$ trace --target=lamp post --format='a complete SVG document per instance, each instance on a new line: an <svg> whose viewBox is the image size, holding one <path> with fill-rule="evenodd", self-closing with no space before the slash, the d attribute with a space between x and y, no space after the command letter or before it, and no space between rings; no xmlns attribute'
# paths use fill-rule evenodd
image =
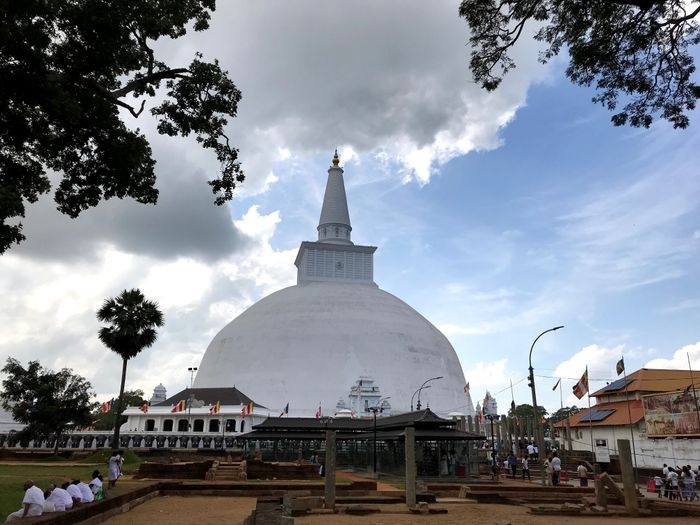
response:
<svg viewBox="0 0 700 525"><path fill-rule="evenodd" d="M198 367L188 367L188 369L187 369L190 373L191 377L190 386L191 389L193 385L193 378L194 374L198 369Z"/></svg>
<svg viewBox="0 0 700 525"><path fill-rule="evenodd" d="M377 412L383 412L382 403L390 398L390 396L380 399L375 406L369 407L369 411L373 412L373 476L376 480L378 478L377 471Z"/></svg>
<svg viewBox="0 0 700 525"><path fill-rule="evenodd" d="M533 408L533 416L535 420L535 438L539 450L539 454L545 454L544 437L539 420L537 418L537 404L535 383L534 376L534 371L531 359L533 350L536 343L542 335L565 327L564 326L557 326L544 331L537 336L533 342L529 354L529 385L531 389ZM540 463L541 481L543 486L545 484L545 471Z"/></svg>
<svg viewBox="0 0 700 525"><path fill-rule="evenodd" d="M494 474L495 472L496 460L495 437L493 421L494 417L499 417L496 415L489 414L486 416L490 421L492 441L491 443L492 459L492 467Z"/></svg>
<svg viewBox="0 0 700 525"><path fill-rule="evenodd" d="M413 394L411 400L411 413L413 410L413 400L420 390L429 388L432 386L430 385L426 385L428 386L423 386L416 390Z"/></svg>
<svg viewBox="0 0 700 525"><path fill-rule="evenodd" d="M442 376L438 376L429 379L425 381L417 391L418 396L417 399L416 410L420 410L421 408L420 395L422 390L427 387L426 385L430 382L436 380L442 379L444 377Z"/></svg>

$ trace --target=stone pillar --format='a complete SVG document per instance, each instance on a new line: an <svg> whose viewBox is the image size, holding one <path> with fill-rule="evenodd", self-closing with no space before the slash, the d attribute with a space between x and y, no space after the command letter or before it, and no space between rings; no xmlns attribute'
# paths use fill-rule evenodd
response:
<svg viewBox="0 0 700 525"><path fill-rule="evenodd" d="M472 416L467 416L467 430L470 432L474 432L474 422Z"/></svg>
<svg viewBox="0 0 700 525"><path fill-rule="evenodd" d="M416 477L417 479L416 468L415 439L415 431L414 427L405 427L405 484L406 490L405 497L407 506L412 507L416 506Z"/></svg>
<svg viewBox="0 0 700 525"><path fill-rule="evenodd" d="M630 441L626 439L617 439L617 445L622 476L625 505L627 512L632 516L639 516L636 490L636 486L630 446Z"/></svg>
<svg viewBox="0 0 700 525"><path fill-rule="evenodd" d="M325 508L329 509L333 509L335 505L336 493L335 489L336 475L336 431L327 429L326 431L325 454L325 464L324 468L325 474L325 490L324 494Z"/></svg>

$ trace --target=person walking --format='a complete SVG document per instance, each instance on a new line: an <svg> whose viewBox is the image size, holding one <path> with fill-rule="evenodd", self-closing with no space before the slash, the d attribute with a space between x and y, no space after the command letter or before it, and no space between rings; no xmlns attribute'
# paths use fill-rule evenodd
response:
<svg viewBox="0 0 700 525"><path fill-rule="evenodd" d="M545 458L543 465L543 468L545 468L546 475L545 476L545 485L552 485L553 473L552 465L549 458Z"/></svg>
<svg viewBox="0 0 700 525"><path fill-rule="evenodd" d="M580 486L581 487L587 487L588 485L588 471L584 464L580 461L577 468L577 473L579 478Z"/></svg>
<svg viewBox="0 0 700 525"><path fill-rule="evenodd" d="M525 480L525 475L527 475L529 482L531 479L529 468L528 454L523 454L521 461L522 475L522 480Z"/></svg>
<svg viewBox="0 0 700 525"><path fill-rule="evenodd" d="M552 473L552 485L557 486L560 484L561 461L558 456L557 452L553 452L551 461Z"/></svg>
<svg viewBox="0 0 700 525"><path fill-rule="evenodd" d="M118 451L113 451L111 457L107 460L108 468L108 474L109 488L114 488L119 477L121 472L121 458Z"/></svg>
<svg viewBox="0 0 700 525"><path fill-rule="evenodd" d="M517 459L514 453L512 452L511 451L507 459L508 467L511 472L511 474L513 481L516 477L517 467Z"/></svg>

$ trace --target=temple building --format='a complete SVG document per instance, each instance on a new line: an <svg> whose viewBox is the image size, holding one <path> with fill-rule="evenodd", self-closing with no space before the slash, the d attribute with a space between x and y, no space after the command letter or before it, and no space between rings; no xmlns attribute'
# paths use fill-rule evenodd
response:
<svg viewBox="0 0 700 525"><path fill-rule="evenodd" d="M194 382L194 390L235 387L277 416L288 405L290 415L300 417L342 414L351 417L365 417L372 407L382 407L385 414L409 412L416 397L424 407L444 416L456 414L475 415L474 409L465 387L464 374L455 351L445 336L423 316L400 299L379 288L374 279L374 255L376 246L354 245L342 169L336 151L330 167L315 241L302 241L296 258L297 284L263 298L225 326L212 340L203 357Z"/></svg>

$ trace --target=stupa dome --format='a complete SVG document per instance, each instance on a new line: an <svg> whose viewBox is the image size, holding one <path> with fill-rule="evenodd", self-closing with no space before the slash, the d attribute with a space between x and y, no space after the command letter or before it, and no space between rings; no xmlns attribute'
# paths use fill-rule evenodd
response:
<svg viewBox="0 0 700 525"><path fill-rule="evenodd" d="M298 269L297 285L280 290L260 300L223 328L214 338L205 352L194 383L195 388L237 387L261 405L280 410L289 402L289 415L312 416L321 410L324 415L332 415L339 399L348 398L350 411L361 416L370 407L381 406L395 412L410 411L412 397L426 380L442 376L420 392L421 405L441 414L457 411L474 414L461 366L453 347L441 332L413 308L375 284L373 274L373 254L377 247L355 245L351 239L352 230L341 168L336 154L330 169L315 242L302 242L295 263Z"/></svg>
<svg viewBox="0 0 700 525"><path fill-rule="evenodd" d="M288 401L291 415L313 415L320 404L330 415L339 397L344 397L360 376L371 376L383 396L388 396L395 411L409 411L412 396L427 378L445 376L421 392L421 403L435 412L447 413L457 409L464 411L464 377L457 355L446 337L426 319L403 301L371 284L362 285L332 282L315 282L285 288L262 299L224 327L212 340L200 365L194 386L200 388L234 385L263 405L282 408Z"/></svg>

